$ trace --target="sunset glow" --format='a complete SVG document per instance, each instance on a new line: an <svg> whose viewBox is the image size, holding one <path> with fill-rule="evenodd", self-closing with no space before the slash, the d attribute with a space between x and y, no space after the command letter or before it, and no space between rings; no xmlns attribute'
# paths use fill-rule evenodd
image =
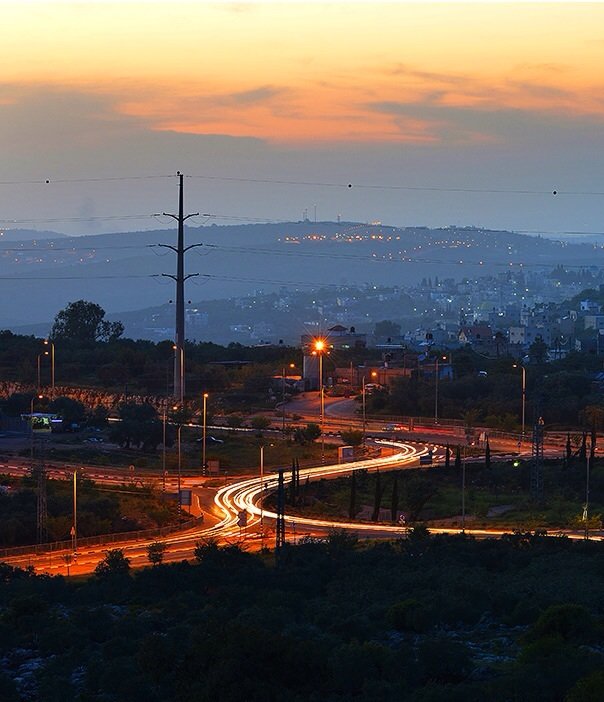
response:
<svg viewBox="0 0 604 702"><path fill-rule="evenodd" d="M10 28L0 46L4 87L3 104L18 104L41 90L99 97L107 108L105 119L131 117L150 130L255 137L275 142L344 141L440 143L500 140L497 115L512 110L529 116L537 114L552 118L602 120L601 67L604 62L604 6L596 4L329 4L74 3L25 3L3 6L3 25Z"/></svg>

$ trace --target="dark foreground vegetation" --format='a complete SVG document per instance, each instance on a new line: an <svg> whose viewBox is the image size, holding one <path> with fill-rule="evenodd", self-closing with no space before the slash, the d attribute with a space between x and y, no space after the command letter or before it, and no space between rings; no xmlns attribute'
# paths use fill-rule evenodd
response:
<svg viewBox="0 0 604 702"><path fill-rule="evenodd" d="M419 526L403 541L360 546L349 537L336 532L324 543L307 543L286 549L276 566L273 554L251 555L235 547L219 548L213 543L199 544L196 564L161 565L131 574L123 559L112 558L120 567L104 567L87 582L37 576L0 566L0 698L5 702L25 700L52 702L173 701L326 702L405 700L416 702L552 701L593 702L604 698L604 552L600 544L518 533L501 539L478 542L466 537L431 537Z"/></svg>

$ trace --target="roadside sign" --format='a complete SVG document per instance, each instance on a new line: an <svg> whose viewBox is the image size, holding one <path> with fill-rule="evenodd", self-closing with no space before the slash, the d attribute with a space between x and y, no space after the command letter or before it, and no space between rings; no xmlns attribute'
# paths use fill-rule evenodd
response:
<svg viewBox="0 0 604 702"><path fill-rule="evenodd" d="M246 510L242 510L238 512L238 518L237 525L241 528L246 527L247 525L247 519L248 515Z"/></svg>

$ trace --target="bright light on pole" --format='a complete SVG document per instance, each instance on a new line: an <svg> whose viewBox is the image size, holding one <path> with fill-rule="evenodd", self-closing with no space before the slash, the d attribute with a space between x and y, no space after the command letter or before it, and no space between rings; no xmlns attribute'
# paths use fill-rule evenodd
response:
<svg viewBox="0 0 604 702"><path fill-rule="evenodd" d="M441 357L437 356L435 362L435 424L438 424L438 396L439 374L439 360L446 360L446 356Z"/></svg>
<svg viewBox="0 0 604 702"><path fill-rule="evenodd" d="M52 395L54 398L55 388L55 347L54 342L48 339L45 339L44 342L45 345L50 345L51 367L51 383Z"/></svg>
<svg viewBox="0 0 604 702"><path fill-rule="evenodd" d="M319 390L320 412L321 445L321 460L324 464L324 401L323 378L323 353L325 349L325 341L322 339L316 339L314 343L314 348L319 360Z"/></svg>

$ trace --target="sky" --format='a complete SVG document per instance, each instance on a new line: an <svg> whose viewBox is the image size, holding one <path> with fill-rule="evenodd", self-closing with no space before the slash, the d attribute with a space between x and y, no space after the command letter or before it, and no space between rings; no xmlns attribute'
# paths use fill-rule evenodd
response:
<svg viewBox="0 0 604 702"><path fill-rule="evenodd" d="M529 231L604 231L604 4L596 3L245 2L21 2L1 2L0 55L0 224L81 234L165 226L169 221L149 215L176 208L176 180L170 176L180 169L186 176L186 209L214 215L199 222L310 219L372 221L401 226L475 225Z"/></svg>

